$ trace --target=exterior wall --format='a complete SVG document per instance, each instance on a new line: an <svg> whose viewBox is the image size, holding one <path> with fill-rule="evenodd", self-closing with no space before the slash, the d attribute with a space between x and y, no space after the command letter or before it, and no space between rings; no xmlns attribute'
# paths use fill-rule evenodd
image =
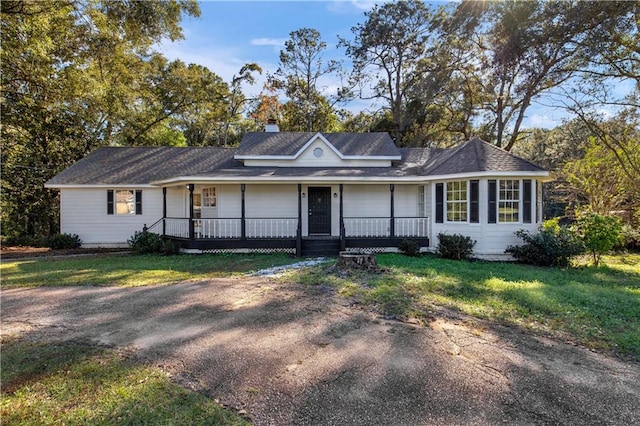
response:
<svg viewBox="0 0 640 426"><path fill-rule="evenodd" d="M539 225L536 221L536 205L537 191L532 191L532 223L522 223L522 216L523 203L522 198L522 183L520 189L520 222L508 223L488 223L488 180L493 178L479 179L479 223L459 222L446 222L446 210L444 216L444 223L435 223L435 182L430 185L429 192L429 216L433 218L431 239L433 248L438 245L437 237L438 233L459 234L470 237L477 242L474 248L474 255L484 257L496 259L510 257L503 252L510 245L522 244L520 240L514 234L517 230L522 229L535 233ZM495 179L519 179L519 177L501 177ZM535 185L542 185L538 181ZM446 192L445 194L445 205L446 203Z"/></svg>
<svg viewBox="0 0 640 426"><path fill-rule="evenodd" d="M244 166L273 167L391 167L391 160L357 160L353 159L345 160L341 159L324 141L318 139L312 143L294 160L264 159L249 159L244 161ZM321 148L324 154L320 157L316 157L313 151L317 148Z"/></svg>
<svg viewBox="0 0 640 426"><path fill-rule="evenodd" d="M162 189L133 187L125 189L142 189L142 215L107 215L107 188L75 189L61 189L60 198L61 233L67 233L76 234L81 238L83 247L127 247L127 240L137 231L141 231L145 225L150 226L162 217Z"/></svg>

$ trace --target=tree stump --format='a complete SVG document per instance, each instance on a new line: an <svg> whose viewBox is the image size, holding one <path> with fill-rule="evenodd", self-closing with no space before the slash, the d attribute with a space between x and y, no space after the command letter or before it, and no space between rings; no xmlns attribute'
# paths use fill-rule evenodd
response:
<svg viewBox="0 0 640 426"><path fill-rule="evenodd" d="M353 270L358 270L377 271L378 267L375 254L371 253L355 252L348 252L344 251L339 253L339 256L336 262L336 267L339 271L346 272Z"/></svg>

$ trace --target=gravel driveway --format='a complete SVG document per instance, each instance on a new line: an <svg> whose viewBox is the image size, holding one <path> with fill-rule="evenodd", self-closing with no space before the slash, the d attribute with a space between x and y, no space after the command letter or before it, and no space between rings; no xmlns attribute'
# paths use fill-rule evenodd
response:
<svg viewBox="0 0 640 426"><path fill-rule="evenodd" d="M86 287L18 289L2 290L2 334L22 333L27 339L85 339L133 351L145 360L169 371L179 382L242 412L257 425L568 424L640 424L640 366L578 347L529 335L517 330L449 316L436 319L428 327L384 320L350 305L330 288L283 284L264 276L191 282L167 286L132 288Z"/></svg>

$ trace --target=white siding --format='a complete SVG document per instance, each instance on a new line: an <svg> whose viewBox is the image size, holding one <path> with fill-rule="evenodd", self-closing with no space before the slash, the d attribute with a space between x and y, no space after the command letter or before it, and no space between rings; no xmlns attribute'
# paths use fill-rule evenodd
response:
<svg viewBox="0 0 640 426"><path fill-rule="evenodd" d="M171 187L167 188L167 217L178 218L183 218L188 216L188 211L187 207L188 203L188 190L183 187Z"/></svg>
<svg viewBox="0 0 640 426"><path fill-rule="evenodd" d="M432 226L431 247L437 247L437 237L438 233L459 234L470 237L477 242L474 248L474 256L506 256L504 252L509 245L515 245L523 243L513 234L518 230L523 229L536 233L539 223L488 223L488 180L493 178L479 180L479 215L480 223L447 223L445 214L445 223L435 223L435 183L430 185L429 208ZM532 190L532 221L535 222L536 194ZM521 186L520 218L522 218L522 188Z"/></svg>
<svg viewBox="0 0 640 426"><path fill-rule="evenodd" d="M150 226L162 217L162 203L163 197L161 189L132 187L126 189L142 189L142 215L107 215L107 188L95 189L61 189L60 198L61 232L64 233L77 234L81 239L84 247L103 247L126 246L129 238L137 231L141 231L144 225Z"/></svg>
<svg viewBox="0 0 640 426"><path fill-rule="evenodd" d="M389 185L382 184L380 185L344 185L344 197L343 204L345 217L390 217L390 190Z"/></svg>
<svg viewBox="0 0 640 426"><path fill-rule="evenodd" d="M292 184L288 185L259 185L246 185L245 198L245 210L247 218L297 218L298 214L297 199L297 185Z"/></svg>

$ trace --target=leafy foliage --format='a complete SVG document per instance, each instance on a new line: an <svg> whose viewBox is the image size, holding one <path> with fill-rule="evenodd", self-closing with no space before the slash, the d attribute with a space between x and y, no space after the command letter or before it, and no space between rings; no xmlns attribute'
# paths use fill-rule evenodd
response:
<svg viewBox="0 0 640 426"><path fill-rule="evenodd" d="M610 251L621 242L622 236L622 225L620 219L616 217L608 215L603 215L589 211L579 213L577 222L574 226L576 231L581 238L587 251L591 253L594 265L598 265L602 256Z"/></svg>
<svg viewBox="0 0 640 426"><path fill-rule="evenodd" d="M400 242L398 247L401 252L405 255L414 257L419 255L420 251L420 247L417 241L408 239L405 239Z"/></svg>
<svg viewBox="0 0 640 426"><path fill-rule="evenodd" d="M48 237L46 240L46 245L53 249L72 249L81 247L82 241L77 234L70 234L66 233L62 234L58 233Z"/></svg>
<svg viewBox="0 0 640 426"><path fill-rule="evenodd" d="M148 231L146 228L141 231L136 231L132 237L127 241L133 253L138 254L155 254L153 253L169 255L177 254L179 250L178 246L174 244L170 239L164 239L161 235Z"/></svg>
<svg viewBox="0 0 640 426"><path fill-rule="evenodd" d="M465 260L470 258L473 252L473 248L477 242L469 237L458 234L451 234L439 233L437 237L439 241L437 249L439 256L446 259L461 260Z"/></svg>
<svg viewBox="0 0 640 426"><path fill-rule="evenodd" d="M514 258L523 263L540 266L563 267L567 267L572 257L583 253L584 247L576 234L566 227L560 226L557 219L544 222L538 233L532 234L528 231L522 230L516 231L516 236L522 240L524 244L516 246L509 246L505 252L511 254Z"/></svg>

